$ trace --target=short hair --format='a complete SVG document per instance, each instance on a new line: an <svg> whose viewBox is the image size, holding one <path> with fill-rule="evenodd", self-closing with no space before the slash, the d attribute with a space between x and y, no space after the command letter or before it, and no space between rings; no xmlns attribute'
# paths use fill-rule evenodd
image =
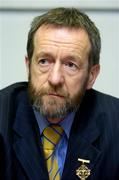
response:
<svg viewBox="0 0 119 180"><path fill-rule="evenodd" d="M49 10L47 13L36 17L32 21L30 30L28 34L27 49L27 54L30 61L31 61L33 55L34 47L34 36L39 27L40 27L43 25L53 25L56 27L60 27L73 28L77 29L80 28L84 29L87 33L91 44L91 49L89 55L89 63L91 66L99 63L100 56L101 42L100 34L98 29L88 16L84 13L75 8L57 8Z"/></svg>

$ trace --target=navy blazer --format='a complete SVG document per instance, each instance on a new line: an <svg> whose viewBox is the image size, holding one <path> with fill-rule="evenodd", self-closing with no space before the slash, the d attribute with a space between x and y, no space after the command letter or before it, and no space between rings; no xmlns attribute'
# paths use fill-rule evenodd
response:
<svg viewBox="0 0 119 180"><path fill-rule="evenodd" d="M81 166L81 162L78 161L78 158L90 160L90 163L85 165L91 170L91 174L86 180L119 180L119 101L118 99L104 94L91 89L87 91L80 106L79 110L77 110L70 134L67 153L62 177L61 180L78 180L79 178L76 174L76 170ZM35 118L34 113L30 104L29 103L27 95L27 83L18 83L4 89L0 91L0 180L48 180L48 174L44 159L41 141L37 122Z"/></svg>

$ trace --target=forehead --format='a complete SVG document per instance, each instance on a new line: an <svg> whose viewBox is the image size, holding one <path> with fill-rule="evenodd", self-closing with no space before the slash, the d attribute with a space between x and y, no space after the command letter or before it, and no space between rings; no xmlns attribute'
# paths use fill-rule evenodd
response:
<svg viewBox="0 0 119 180"><path fill-rule="evenodd" d="M79 28L75 29L74 28L58 27L51 25L48 26L44 25L43 24L36 32L34 38L34 47L37 48L45 45L47 46L49 45L62 48L81 49L81 48L87 50L85 51L90 51L91 46L87 32L83 29Z"/></svg>

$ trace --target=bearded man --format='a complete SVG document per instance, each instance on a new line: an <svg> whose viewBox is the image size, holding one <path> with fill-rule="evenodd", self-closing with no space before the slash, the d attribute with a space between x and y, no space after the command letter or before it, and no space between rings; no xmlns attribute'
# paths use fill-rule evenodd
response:
<svg viewBox="0 0 119 180"><path fill-rule="evenodd" d="M56 8L40 16L35 17L33 21L28 35L27 48L27 54L25 58L28 75L28 82L22 82L14 84L0 91L0 128L1 162L1 179L8 180L66 180L86 179L95 180L115 180L119 179L119 143L118 139L119 135L119 100L108 95L98 92L92 88L100 70L100 63L99 65L101 43L99 31L95 25L87 15L74 8Z"/></svg>

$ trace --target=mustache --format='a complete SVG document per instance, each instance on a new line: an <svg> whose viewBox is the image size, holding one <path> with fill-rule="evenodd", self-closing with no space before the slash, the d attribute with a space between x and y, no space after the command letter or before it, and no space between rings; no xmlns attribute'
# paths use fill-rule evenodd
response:
<svg viewBox="0 0 119 180"><path fill-rule="evenodd" d="M63 97L69 97L69 94L64 90L60 88L56 88L50 87L48 88L41 88L43 89L39 90L39 94L38 92L39 96L49 95L52 94L57 95Z"/></svg>

